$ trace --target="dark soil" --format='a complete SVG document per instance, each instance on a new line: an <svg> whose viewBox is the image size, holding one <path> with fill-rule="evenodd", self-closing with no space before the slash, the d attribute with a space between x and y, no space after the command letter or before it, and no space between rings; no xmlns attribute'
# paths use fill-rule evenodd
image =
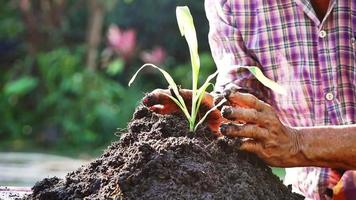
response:
<svg viewBox="0 0 356 200"><path fill-rule="evenodd" d="M271 169L255 156L238 150L239 140L223 139L215 139L207 128L202 127L195 133L189 132L186 120L181 116L164 116L153 113L144 107L140 107L134 114L134 118L128 127L128 131L122 135L120 141L113 143L99 158L87 165L80 168L76 171L69 173L64 180L55 177L40 181L33 188L33 194L26 199L41 199L45 200L60 199L151 199L229 199L252 200L298 200L304 197L291 193L289 188L283 185L279 178L272 174Z"/></svg>

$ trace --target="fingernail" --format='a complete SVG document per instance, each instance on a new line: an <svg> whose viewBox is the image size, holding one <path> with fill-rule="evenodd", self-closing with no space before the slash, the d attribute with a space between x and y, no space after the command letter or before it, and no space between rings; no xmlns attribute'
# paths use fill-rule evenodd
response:
<svg viewBox="0 0 356 200"><path fill-rule="evenodd" d="M228 127L228 125L226 124L222 124L219 129L222 134L225 135L227 131Z"/></svg>
<svg viewBox="0 0 356 200"><path fill-rule="evenodd" d="M229 89L225 89L227 90L224 90L223 94L226 99L228 99L231 93L231 90Z"/></svg>
<svg viewBox="0 0 356 200"><path fill-rule="evenodd" d="M143 100L143 104L147 106L149 102L149 97L145 97Z"/></svg>
<svg viewBox="0 0 356 200"><path fill-rule="evenodd" d="M239 89L237 89L236 92L243 93L249 93L247 89L241 88Z"/></svg>
<svg viewBox="0 0 356 200"><path fill-rule="evenodd" d="M156 102L153 100L155 99L153 95L151 94L150 94L146 95L146 96L143 100L143 104L146 106L151 106L155 104Z"/></svg>
<svg viewBox="0 0 356 200"><path fill-rule="evenodd" d="M223 107L222 111L222 115L225 117L230 116L232 114L232 110L231 107Z"/></svg>
<svg viewBox="0 0 356 200"><path fill-rule="evenodd" d="M236 86L234 86L230 88L230 91L233 93L235 93L242 89L243 91L243 88Z"/></svg>

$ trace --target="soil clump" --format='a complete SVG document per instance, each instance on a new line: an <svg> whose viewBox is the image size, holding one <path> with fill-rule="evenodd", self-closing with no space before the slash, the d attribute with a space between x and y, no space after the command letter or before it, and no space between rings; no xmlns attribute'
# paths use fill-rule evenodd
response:
<svg viewBox="0 0 356 200"><path fill-rule="evenodd" d="M207 128L202 125L195 133L189 132L187 123L184 117L180 115L163 116L149 111L145 106L140 106L136 111L126 133L123 133L121 139L108 147L101 156L92 162L68 174L65 179L53 178L48 178L36 183L33 188L33 193L25 198L46 200L67 199L138 199L146 200L155 199L228 199L251 200L297 200L305 198L291 192L289 188L283 185L277 176L273 175L271 169L254 155L238 150L239 141L226 138L215 139Z"/></svg>

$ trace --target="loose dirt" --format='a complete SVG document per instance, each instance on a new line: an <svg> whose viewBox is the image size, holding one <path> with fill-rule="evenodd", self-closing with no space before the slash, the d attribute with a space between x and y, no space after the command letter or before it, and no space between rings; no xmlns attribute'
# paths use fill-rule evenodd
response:
<svg viewBox="0 0 356 200"><path fill-rule="evenodd" d="M271 169L255 156L238 150L239 141L226 138L218 139L214 138L208 129L202 126L196 133L189 132L186 120L180 115L163 116L153 113L141 105L136 111L126 133L124 133L119 141L114 143L96 160L68 174L65 179L51 178L45 179L37 183L33 188L33 194L25 199L41 199L45 200L60 199L179 199L229 199L252 200L297 200L305 198L291 192L289 188L283 185L279 178L272 174Z"/></svg>

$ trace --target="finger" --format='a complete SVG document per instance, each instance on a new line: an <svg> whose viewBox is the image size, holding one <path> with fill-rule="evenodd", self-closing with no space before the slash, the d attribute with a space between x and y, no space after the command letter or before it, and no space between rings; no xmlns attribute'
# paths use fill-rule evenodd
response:
<svg viewBox="0 0 356 200"><path fill-rule="evenodd" d="M249 93L248 90L249 89L243 88L233 83L228 83L230 84L226 85L225 90L228 89L234 90L234 91L242 93Z"/></svg>
<svg viewBox="0 0 356 200"><path fill-rule="evenodd" d="M143 104L148 107L155 105L171 103L175 103L169 98L170 92L170 91L166 89L155 89L155 90L145 96L143 100Z"/></svg>
<svg viewBox="0 0 356 200"><path fill-rule="evenodd" d="M269 108L270 106L264 102L260 100L254 96L250 94L246 93L242 93L237 90L239 89L235 87L231 87L231 88L225 90L224 93L224 97L233 105L237 105L241 107L245 107L257 109L259 111L261 111Z"/></svg>
<svg viewBox="0 0 356 200"><path fill-rule="evenodd" d="M147 95L146 96L143 100L143 104L148 107L148 108L154 112L161 114L171 114L175 112L179 111L179 107L170 99L169 94L170 96L170 92L169 90L157 89Z"/></svg>
<svg viewBox="0 0 356 200"><path fill-rule="evenodd" d="M222 93L218 93L216 92L212 94L213 98L213 103L214 105L218 105L221 101L225 100L225 98L223 94ZM226 102L222 104L218 107L216 108L219 110L221 110L223 106L230 106L230 104L227 100Z"/></svg>
<svg viewBox="0 0 356 200"><path fill-rule="evenodd" d="M249 108L233 107L229 106L224 106L221 111L223 116L224 117L230 120L237 122L252 123L259 124L263 125L264 121L262 120L264 117L261 112L258 112L257 110Z"/></svg>
<svg viewBox="0 0 356 200"><path fill-rule="evenodd" d="M148 109L156 113L164 115L169 114L175 113L179 111L179 107L174 105L165 105L157 104L159 105L155 105L148 107Z"/></svg>
<svg viewBox="0 0 356 200"><path fill-rule="evenodd" d="M205 93L200 105L199 111L199 115L200 117L204 116L207 112L210 112L207 117L206 120L207 123L209 128L214 134L215 135L219 137L223 135L219 132L219 128L224 119L223 118L219 109L214 108L215 104L214 103L214 97L216 96L209 94L211 93Z"/></svg>
<svg viewBox="0 0 356 200"><path fill-rule="evenodd" d="M257 125L251 124L240 125L233 123L229 123L227 124L222 124L220 128L221 133L229 137L238 137L251 138L255 140L265 140L268 136L268 132L266 129L258 127Z"/></svg>
<svg viewBox="0 0 356 200"><path fill-rule="evenodd" d="M206 121L210 130L214 133L214 135L218 136L223 136L220 131L220 125L223 123L227 123L228 121L222 117L221 113L220 111L216 109L211 112L206 119Z"/></svg>
<svg viewBox="0 0 356 200"><path fill-rule="evenodd" d="M260 143L254 140L251 139L243 141L240 147L240 151L241 150L253 153L258 155L259 154L262 152L262 147Z"/></svg>

